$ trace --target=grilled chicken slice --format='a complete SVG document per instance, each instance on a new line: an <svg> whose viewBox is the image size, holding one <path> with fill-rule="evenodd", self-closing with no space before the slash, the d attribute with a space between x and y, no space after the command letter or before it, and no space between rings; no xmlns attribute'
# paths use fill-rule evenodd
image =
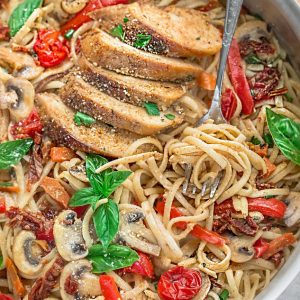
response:
<svg viewBox="0 0 300 300"><path fill-rule="evenodd" d="M124 43L120 40L99 29L94 29L88 33L82 38L81 45L82 52L89 61L100 66L114 71L126 75L143 78L162 81L171 81L175 82L190 81L197 77L202 72L202 68L198 65L181 59L164 57L159 55L152 54L138 49Z"/></svg>
<svg viewBox="0 0 300 300"><path fill-rule="evenodd" d="M100 91L85 81L78 75L69 76L67 84L60 90L60 95L64 103L74 109L85 113L99 120L118 128L126 129L141 135L153 135L163 130L179 124L184 120L179 116L173 112L171 112L175 117L172 121L164 116L171 111L160 113L160 116L152 116L148 114L145 108L122 102Z"/></svg>
<svg viewBox="0 0 300 300"><path fill-rule="evenodd" d="M44 93L36 95L36 103L45 128L45 130L48 136L59 144L62 144L76 150L80 150L86 152L98 153L102 155L115 158L124 156L129 145L141 137L141 136L125 130L112 128L104 123L98 122L89 127L79 126L76 125L73 120L75 112L66 106L57 95L50 93ZM141 148L141 151L153 150L149 147Z"/></svg>
<svg viewBox="0 0 300 300"><path fill-rule="evenodd" d="M85 81L89 82L94 86L103 92L121 101L139 106L143 106L144 102L154 102L161 108L168 107L185 94L188 86L165 82L151 81L123 75L117 73L100 67L96 67L88 61L85 57L81 56L78 61L80 69L79 73Z"/></svg>
<svg viewBox="0 0 300 300"><path fill-rule="evenodd" d="M112 29L121 24L125 33L124 41L132 46L137 39L137 34L146 34L152 37L150 43L142 49L148 52L166 55L172 57L189 57L207 55L212 55L218 52L221 47L221 36L220 31L209 22L207 16L199 11L192 9L188 9L171 6L165 9L161 9L151 4L137 2L127 5L119 5L107 7L93 12L89 15L93 18L100 21L100 27L109 33Z"/></svg>

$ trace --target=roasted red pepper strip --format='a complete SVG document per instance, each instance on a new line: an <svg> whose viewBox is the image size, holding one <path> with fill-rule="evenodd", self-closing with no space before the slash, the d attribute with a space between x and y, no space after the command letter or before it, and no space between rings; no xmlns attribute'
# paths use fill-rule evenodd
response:
<svg viewBox="0 0 300 300"><path fill-rule="evenodd" d="M224 246L226 241L226 239L218 234L218 233L211 231L203 227L198 224L196 224L190 233L192 235L195 237L207 242L213 244L217 246ZM180 211L179 209L173 206L172 206L170 215L170 219L172 219L178 217L184 216ZM156 210L159 214L163 215L164 211L165 201L158 201L156 205ZM187 228L187 223L185 222L176 222L175 226L183 230Z"/></svg>
<svg viewBox="0 0 300 300"><path fill-rule="evenodd" d="M0 200L0 213L5 213L6 211L6 202L4 197L1 197Z"/></svg>
<svg viewBox="0 0 300 300"><path fill-rule="evenodd" d="M222 113L224 117L227 121L231 121L230 120L233 116L237 107L237 101L236 97L233 92L230 88L227 88L222 95L221 101L221 105Z"/></svg>
<svg viewBox="0 0 300 300"><path fill-rule="evenodd" d="M121 271L122 274L131 273L139 274L146 277L153 278L154 276L154 270L153 265L149 257L149 256L144 253L140 252L138 252L139 258L139 260L133 263L133 265L129 267L123 268Z"/></svg>
<svg viewBox="0 0 300 300"><path fill-rule="evenodd" d="M45 29L41 29L38 33L38 37L33 47L34 50L37 54L40 65L46 68L52 67L56 66L60 64L68 57L69 53L69 45L67 40L62 37L60 31L49 30Z"/></svg>
<svg viewBox="0 0 300 300"><path fill-rule="evenodd" d="M100 275L99 280L100 285L102 293L105 299L106 300L120 300L122 299L117 287L117 286L114 280L111 276L105 275Z"/></svg>
<svg viewBox="0 0 300 300"><path fill-rule="evenodd" d="M43 128L40 118L36 110L34 109L27 118L11 126L11 133L15 139L20 139L27 138L29 137L34 138L36 133L41 133Z"/></svg>
<svg viewBox="0 0 300 300"><path fill-rule="evenodd" d="M68 30L72 29L76 30L77 29L83 24L91 20L91 19L88 14L89 13L95 10L99 9L103 7L110 6L118 4L127 4L129 0L90 0L83 10L79 12L62 26L61 29L62 34L65 34Z"/></svg>
<svg viewBox="0 0 300 300"><path fill-rule="evenodd" d="M14 298L8 295L7 295L0 293L0 300L14 300Z"/></svg>
<svg viewBox="0 0 300 300"><path fill-rule="evenodd" d="M261 238L257 240L253 246L253 247L255 250L255 258L259 258L263 256L266 251L267 251L269 247L269 243L264 240L264 239Z"/></svg>
<svg viewBox="0 0 300 300"><path fill-rule="evenodd" d="M274 198L267 199L262 197L257 197L259 198L247 198L248 202L248 208L249 212L257 211L261 213L265 216L276 218L283 218L284 215L286 210L286 205L281 201ZM236 211L234 208L233 203L231 199L227 199L229 200L226 200L220 204L215 206L214 214L219 215L228 211L236 213Z"/></svg>
<svg viewBox="0 0 300 300"><path fill-rule="evenodd" d="M241 58L239 50L239 46L236 40L233 39L230 49L228 57L229 76L235 91L240 99L242 103L242 112L247 115L253 113L254 107L254 101L251 95L249 85L244 72L241 62Z"/></svg>

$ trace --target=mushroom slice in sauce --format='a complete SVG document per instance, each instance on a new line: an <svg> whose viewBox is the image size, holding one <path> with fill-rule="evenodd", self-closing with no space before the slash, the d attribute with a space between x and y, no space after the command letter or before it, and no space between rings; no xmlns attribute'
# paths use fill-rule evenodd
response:
<svg viewBox="0 0 300 300"><path fill-rule="evenodd" d="M139 209L121 210L120 215L121 216L120 229L118 235L120 239L126 242L129 246L133 248L141 251L150 255L159 256L161 249L161 247L157 245L157 241L151 231L143 225L144 213L140 207Z"/></svg>
<svg viewBox="0 0 300 300"><path fill-rule="evenodd" d="M231 255L231 261L238 263L243 263L248 261L252 259L255 253L254 248L252 247L254 239L253 237L243 236L236 236L229 234L227 236L230 240L229 246L231 250L232 254Z"/></svg>
<svg viewBox="0 0 300 300"><path fill-rule="evenodd" d="M17 99L14 104L13 103L9 109L11 115L16 119L14 120L19 121L27 117L28 117L34 106L34 102L35 92L32 83L25 79L17 78L13 78L9 80L8 79L6 86L7 92L14 92L17 97Z"/></svg>
<svg viewBox="0 0 300 300"><path fill-rule="evenodd" d="M298 192L290 192L287 198L286 199L287 204L288 202L288 206L284 216L284 221L287 226L290 227L294 225L299 221L300 217L300 193Z"/></svg>
<svg viewBox="0 0 300 300"><path fill-rule="evenodd" d="M69 14L74 14L82 10L86 5L88 1L86 0L63 0L61 3L63 10Z"/></svg>
<svg viewBox="0 0 300 300"><path fill-rule="evenodd" d="M87 178L85 166L84 164L78 164L80 165L75 165L69 168L69 170L68 170L71 175L83 182L89 182L88 178Z"/></svg>
<svg viewBox="0 0 300 300"><path fill-rule="evenodd" d="M60 255L67 261L77 260L83 258L88 255L88 251L86 245L82 236L82 221L77 218L77 214L71 210L65 210L58 215L55 221L54 226L54 236L57 249Z"/></svg>
<svg viewBox="0 0 300 300"><path fill-rule="evenodd" d="M91 263L88 260L82 259L80 260L71 262L65 266L62 272L60 279L60 291L62 299L64 300L83 299L91 297L96 297L101 295L101 291L99 283L99 277L91 273L92 269ZM71 282L72 284L72 289L69 288Z"/></svg>
<svg viewBox="0 0 300 300"><path fill-rule="evenodd" d="M41 271L44 265L41 261L42 254L42 250L36 242L36 237L33 232L29 231L22 230L17 235L14 240L12 252L13 254L13 259L16 265L21 272L23 276L25 276L29 278L33 278L38 275Z"/></svg>

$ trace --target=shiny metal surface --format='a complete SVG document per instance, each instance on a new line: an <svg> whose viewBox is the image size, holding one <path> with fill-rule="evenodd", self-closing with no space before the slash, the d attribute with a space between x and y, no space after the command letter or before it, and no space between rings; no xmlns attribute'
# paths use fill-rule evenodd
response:
<svg viewBox="0 0 300 300"><path fill-rule="evenodd" d="M264 20L265 20L273 26L275 33L281 44L287 52L291 61L297 72L300 76L300 54L299 56L300 48L300 0L244 0L244 4L252 13L256 13L262 16ZM260 293L254 300L275 300L289 285L300 272L300 242L286 263L271 282L269 286ZM286 299L289 300L297 300L296 299ZM297 299L300 299L299 294Z"/></svg>

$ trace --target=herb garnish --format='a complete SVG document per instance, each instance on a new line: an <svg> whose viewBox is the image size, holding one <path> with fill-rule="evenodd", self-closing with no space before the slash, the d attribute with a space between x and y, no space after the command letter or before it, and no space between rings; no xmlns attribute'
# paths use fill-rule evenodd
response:
<svg viewBox="0 0 300 300"><path fill-rule="evenodd" d="M252 53L253 54L249 54L245 59L246 63L251 64L261 64L262 62L256 55Z"/></svg>
<svg viewBox="0 0 300 300"><path fill-rule="evenodd" d="M250 142L255 145L260 145L261 143L261 141L259 139L254 136L252 137Z"/></svg>
<svg viewBox="0 0 300 300"><path fill-rule="evenodd" d="M73 36L75 32L75 30L73 29L69 29L64 35L64 36L67 40L71 40L71 39Z"/></svg>
<svg viewBox="0 0 300 300"><path fill-rule="evenodd" d="M229 291L226 289L224 289L219 296L220 300L226 300L227 299L229 295Z"/></svg>
<svg viewBox="0 0 300 300"><path fill-rule="evenodd" d="M124 16L123 22L126 23L129 21L129 18L125 17Z"/></svg>
<svg viewBox="0 0 300 300"><path fill-rule="evenodd" d="M289 102L293 102L293 97L291 96L287 93L285 94L284 95L285 99Z"/></svg>
<svg viewBox="0 0 300 300"><path fill-rule="evenodd" d="M10 187L14 186L13 182L0 182L0 187Z"/></svg>
<svg viewBox="0 0 300 300"><path fill-rule="evenodd" d="M116 37L122 40L123 42L125 38L125 33L123 29L123 26L120 24L118 25L112 29L111 30L110 32L112 36Z"/></svg>
<svg viewBox="0 0 300 300"><path fill-rule="evenodd" d="M94 118L84 113L78 111L74 116L74 122L77 126L81 126L81 125L85 126L89 126L95 123L97 121Z"/></svg>
<svg viewBox="0 0 300 300"><path fill-rule="evenodd" d="M27 154L33 144L33 140L31 139L20 139L18 140L5 142L0 144L0 170L8 169L9 168L13 165L17 164L23 157L23 156Z"/></svg>
<svg viewBox="0 0 300 300"><path fill-rule="evenodd" d="M144 103L144 106L148 114L152 116L159 116L160 114L160 112L158 107L156 103L149 102L145 102L147 103Z"/></svg>
<svg viewBox="0 0 300 300"><path fill-rule="evenodd" d="M278 114L271 110L272 109L267 108L266 110L267 122L269 130L272 136L275 143L281 151L285 157L286 157L296 164L300 165L300 124L285 116Z"/></svg>
<svg viewBox="0 0 300 300"><path fill-rule="evenodd" d="M175 119L175 115L170 113L169 114L165 114L165 117L170 120L174 120Z"/></svg>
<svg viewBox="0 0 300 300"><path fill-rule="evenodd" d="M137 34L136 39L133 46L137 48L143 48L147 46L150 42L152 38L152 36L151 35L143 34Z"/></svg>
<svg viewBox="0 0 300 300"><path fill-rule="evenodd" d="M270 133L265 133L267 134L264 134L263 138L266 143L269 147L270 148L272 148L274 146L274 142L272 137Z"/></svg>

